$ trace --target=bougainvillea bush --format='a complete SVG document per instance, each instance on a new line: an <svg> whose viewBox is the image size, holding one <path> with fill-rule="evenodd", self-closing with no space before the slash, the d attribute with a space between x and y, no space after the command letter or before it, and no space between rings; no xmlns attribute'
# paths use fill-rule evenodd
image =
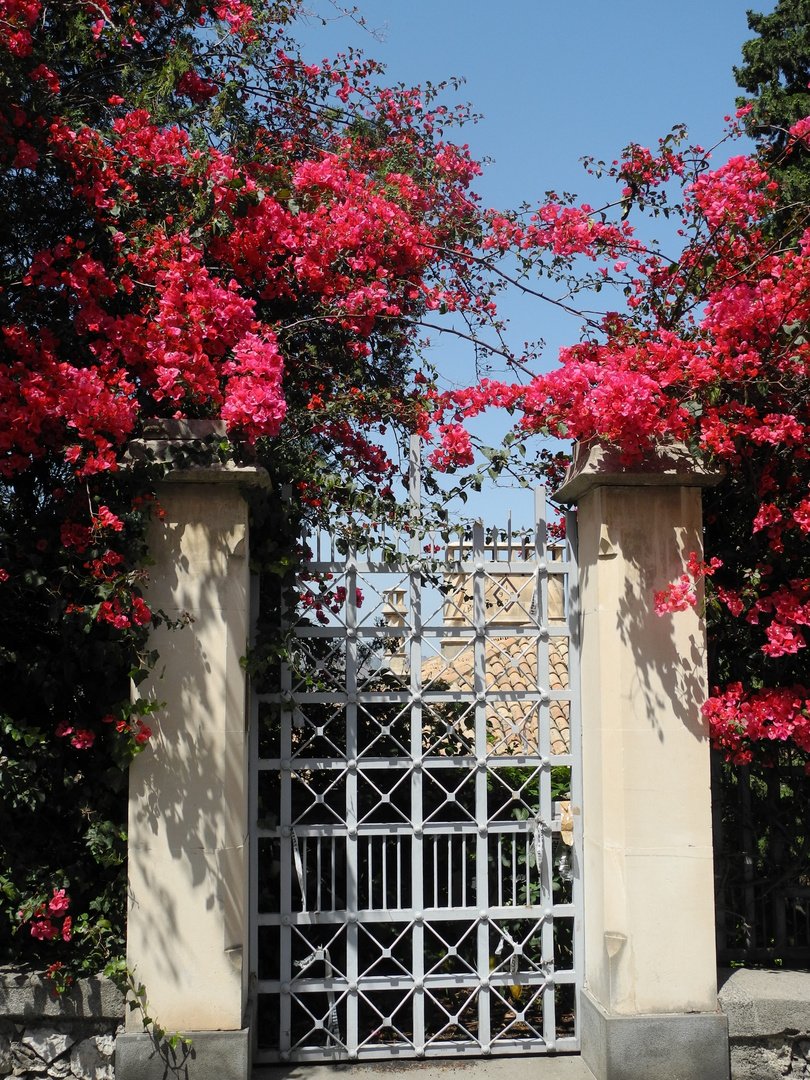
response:
<svg viewBox="0 0 810 1080"><path fill-rule="evenodd" d="M706 562L693 553L682 579L662 587L654 602L662 617L696 602L695 581L706 578L713 696L703 709L716 744L737 764L776 756L780 747L790 746L805 763L810 759L810 695L806 655L810 607L810 469L808 458L810 347L807 330L810 307L810 240L806 207L781 204L779 187L756 157L733 156L716 170L701 147L680 150L665 141L657 153L633 146L623 161L591 166L620 178L622 214L638 206L674 222L678 235L668 243L675 253L630 238L612 266L598 266L595 274L620 284L624 297L622 311L608 312L582 343L562 351L559 368L536 379L521 398L525 425L582 440L599 439L618 445L630 463L652 444L674 440L688 444L698 458L725 471L725 481L704 496ZM790 130L786 154L806 141L810 120L802 120ZM584 237L578 250L598 258L601 240ZM737 136L736 120L731 120L730 138ZM780 229L772 227L778 210Z"/></svg>
<svg viewBox="0 0 810 1080"><path fill-rule="evenodd" d="M149 629L162 619L141 597L148 561L144 538L164 465L128 458L127 446L157 420L218 420L226 432L186 446L184 461L254 461L269 469L275 494L256 510L258 560L281 575L299 556L293 537L300 516L359 523L397 515L398 446L409 432L432 440L431 463L443 471L472 467L475 453L465 422L490 407L519 416L506 441L558 478L559 458L533 450L539 436L611 441L630 463L657 442L679 439L727 474L707 497L706 552L691 558L683 581L661 584L661 617L695 601L694 581L707 578L715 690L706 711L715 739L737 763L788 744L807 760L810 740L803 661L810 610L808 417L810 240L803 209L781 206L778 186L758 159L740 154L718 168L677 130L653 151L634 145L612 163L588 163L619 187L602 209L550 194L540 206L512 213L485 210L469 191L479 167L447 133L469 116L464 108L448 110L439 90L381 89L379 66L354 54L315 64L301 60L290 35L295 3L110 0L0 0L0 202L4 209L0 286L0 956L50 965L103 966L122 951L125 764L148 741L151 705L130 692L150 666ZM575 308L609 300L551 372L535 376L536 356L510 348L494 302L504 286ZM436 328L451 330L529 377L508 384L484 378L465 390L443 391L419 348ZM641 213L667 225L666 248L641 240L634 223ZM810 121L798 122L784 152L808 138ZM506 449L487 452L494 474L507 465ZM67 968L53 967L55 985L64 985Z"/></svg>
<svg viewBox="0 0 810 1080"><path fill-rule="evenodd" d="M455 252L472 244L480 214L467 188L479 167L445 133L468 115L438 103L438 90L376 89L378 67L356 56L305 64L288 34L296 4L105 0L0 0L0 199L4 220L0 255L0 959L98 968L122 950L125 764L149 740L150 703L131 699L131 688L156 659L148 651L148 630L164 617L146 606L141 590L148 563L144 539L162 466L128 460L127 447L152 420L219 420L227 432L187 446L186 459L256 461L270 470L276 494L289 488L288 519L305 514L349 519L358 505L382 515L399 513L394 488L402 463L385 449L428 423L426 398L433 376L418 360L419 318L429 311L463 310L468 328L492 318L484 288L472 288L470 265ZM280 572L295 559L294 529L279 525L280 504L260 514L276 522L256 547L262 561ZM458 438L451 425L436 442L443 462L451 465Z"/></svg>
<svg viewBox="0 0 810 1080"><path fill-rule="evenodd" d="M806 674L810 597L810 336L810 219L805 205L788 202L761 157L732 153L750 104L727 120L722 152L733 155L717 168L704 148L687 145L683 129L675 129L654 151L634 144L610 164L586 159L588 171L616 184L614 201L598 209L554 196L528 215L489 213L481 249L517 260L516 284L546 299L555 295L528 284L536 271L558 284L557 300L570 308L584 292L591 310L608 294L602 313L587 312L578 344L561 350L557 366L521 387L482 386L437 397L433 420L458 423L492 403L521 411L516 442L539 435L616 445L629 466L655 444L686 443L699 461L725 473L723 482L704 495L705 554L691 553L681 580L662 584L652 602L662 618L697 602L699 579L706 585L711 696L704 710L716 746L735 764L775 762L786 749L793 764L810 762L810 680ZM804 154L810 133L810 117L785 130L783 155ZM642 240L633 223L642 214L664 233L664 243ZM774 169L785 164L769 147L768 161Z"/></svg>

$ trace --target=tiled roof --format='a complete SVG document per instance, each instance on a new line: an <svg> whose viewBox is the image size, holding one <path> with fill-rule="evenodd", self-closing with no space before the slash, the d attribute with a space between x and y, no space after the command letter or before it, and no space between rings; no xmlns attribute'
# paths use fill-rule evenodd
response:
<svg viewBox="0 0 810 1080"><path fill-rule="evenodd" d="M488 691L517 695L517 700L491 702L487 711L488 737L494 749L505 754L540 753L564 754L570 751L569 738L568 701L553 701L554 691L568 689L568 638L551 636L549 644L549 667L547 680L537 673L537 644L534 639L523 637L495 637L487 640L485 651L486 684ZM464 642L456 655L435 655L422 665L423 690L457 689L469 692L473 687L473 642ZM546 750L538 725L538 707L536 702L520 701L520 692L535 692L546 688L553 694L549 710L549 744ZM445 639L445 648L448 653L456 643Z"/></svg>

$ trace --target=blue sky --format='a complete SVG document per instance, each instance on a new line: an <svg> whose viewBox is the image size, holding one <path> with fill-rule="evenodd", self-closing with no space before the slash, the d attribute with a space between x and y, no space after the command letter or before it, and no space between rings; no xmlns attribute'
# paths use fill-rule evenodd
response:
<svg viewBox="0 0 810 1080"><path fill-rule="evenodd" d="M539 197L548 188L581 190L582 172L577 160L584 154L611 155L632 140L648 144L677 122L686 122L697 139L706 143L721 130L723 115L731 109L737 91L731 68L740 61L740 44L751 36L746 24L746 0L555 0L359 0L360 9L377 40L345 19L335 19L324 29L313 19L303 36L308 54L319 59L353 43L387 64L390 81L413 84L458 75L467 79L462 95L486 118L465 135L477 156L496 159L478 187L485 196L504 206ZM317 0L317 11L330 14L328 0ZM774 0L768 0L755 10L772 10Z"/></svg>
<svg viewBox="0 0 810 1080"><path fill-rule="evenodd" d="M741 62L741 44L750 37L745 14L753 0L497 0L356 0L373 35L336 14L327 0L313 0L313 9L331 19L325 28L315 19L297 31L304 55L313 62L354 45L387 64L387 81L412 85L462 75L467 84L451 99L469 101L485 119L462 130L475 158L492 160L475 186L486 206L505 207L542 200L545 190L571 191L595 206L609 197L607 184L594 186L578 159L587 154L610 160L630 141L653 146L675 123L686 123L694 140L707 147L716 143L739 92L731 68ZM544 363L553 366L559 346L577 340L578 323L558 316L531 298L513 297L506 306L515 341L545 339ZM445 338L434 350L433 359L451 382L473 382L470 356L460 344ZM753 1L754 11L771 12L775 0ZM730 152L721 147L718 163Z"/></svg>

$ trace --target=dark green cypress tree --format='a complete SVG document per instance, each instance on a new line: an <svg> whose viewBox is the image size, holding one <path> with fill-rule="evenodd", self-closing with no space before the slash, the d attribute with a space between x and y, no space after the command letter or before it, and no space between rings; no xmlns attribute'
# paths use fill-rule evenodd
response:
<svg viewBox="0 0 810 1080"><path fill-rule="evenodd" d="M772 175L781 183L786 204L810 204L810 151L799 144L788 150L790 127L810 112L810 0L780 0L769 16L747 11L748 28L758 35L742 45L743 65L733 68L736 82L748 95L737 98L737 107L754 106L745 121L747 132L759 142Z"/></svg>

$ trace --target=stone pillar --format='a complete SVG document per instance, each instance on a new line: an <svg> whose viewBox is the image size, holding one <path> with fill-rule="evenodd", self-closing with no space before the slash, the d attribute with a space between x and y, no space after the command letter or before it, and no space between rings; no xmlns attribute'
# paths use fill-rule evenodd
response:
<svg viewBox="0 0 810 1080"><path fill-rule="evenodd" d="M193 1044L187 1057L179 1047L174 1057L188 1080L209 1077L219 1080L247 1080L250 1067L248 1020L248 757L246 681L241 662L249 638L248 508L239 487L270 483L264 470L221 467L181 469L169 475L157 494L164 516L150 527L149 548L153 559L145 601L175 619L190 615L192 621L183 629L158 628L150 641L161 656L153 678L137 689L139 694L165 704L150 723L154 736L131 765L129 784L128 899L127 956L136 980L146 988L150 1014L167 1032L189 1034ZM167 1047L160 1050L143 1030L137 1009L128 1014L127 1033L119 1038L116 1051L116 1080L159 1080L165 1075Z"/></svg>
<svg viewBox="0 0 810 1080"><path fill-rule="evenodd" d="M622 467L617 452L595 444L579 448L557 501L577 504L579 540L583 746L584 924L585 979L580 1008L583 1058L599 1080L723 1080L728 1076L728 1026L717 1005L709 739L699 708L706 696L705 630L698 611L692 609L661 617L654 613L653 592L680 578L691 551L702 553L701 487L716 483L720 476L702 471L684 448L671 447L652 454L638 466Z"/></svg>

